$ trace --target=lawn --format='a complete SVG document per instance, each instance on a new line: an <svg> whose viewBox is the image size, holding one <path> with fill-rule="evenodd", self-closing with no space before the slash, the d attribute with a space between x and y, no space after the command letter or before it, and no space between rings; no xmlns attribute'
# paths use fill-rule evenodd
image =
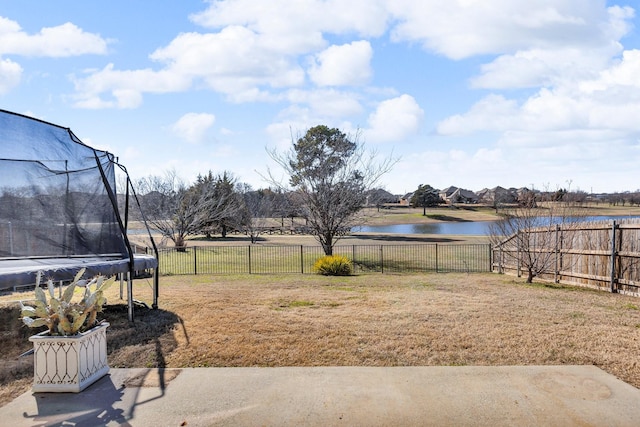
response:
<svg viewBox="0 0 640 427"><path fill-rule="evenodd" d="M491 274L433 274L371 274L339 278L310 275L250 275L161 277L160 310L136 309L135 323L128 324L125 302L119 300L118 286L112 288L105 317L112 325L107 332L110 367L178 367L375 366L556 365L570 364L595 365L636 387L640 387L640 299L565 286L537 284L529 285L514 277ZM17 307L7 301L30 298L32 293L0 296L1 336L0 355L0 406L29 389L32 376L32 357L17 360L17 356L31 347L27 339L31 332L19 324ZM135 298L151 301L150 282L136 281Z"/></svg>

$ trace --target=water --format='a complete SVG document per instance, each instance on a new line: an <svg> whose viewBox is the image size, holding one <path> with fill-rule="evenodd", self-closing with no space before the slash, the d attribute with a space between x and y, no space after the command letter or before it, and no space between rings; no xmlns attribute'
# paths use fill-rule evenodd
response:
<svg viewBox="0 0 640 427"><path fill-rule="evenodd" d="M446 222L422 224L404 224L377 226L366 226L356 227L352 230L356 232L383 233L398 234L443 234L466 235L486 235L492 221L479 221L477 222Z"/></svg>
<svg viewBox="0 0 640 427"><path fill-rule="evenodd" d="M489 227L494 221L478 221L474 222L445 222L422 224L406 224L353 227L352 232L384 233L397 234L443 234L481 236L485 236L489 234ZM631 218L638 218L640 217L598 216L592 216L579 219L582 221L593 221L616 220ZM541 217L541 222L545 219Z"/></svg>

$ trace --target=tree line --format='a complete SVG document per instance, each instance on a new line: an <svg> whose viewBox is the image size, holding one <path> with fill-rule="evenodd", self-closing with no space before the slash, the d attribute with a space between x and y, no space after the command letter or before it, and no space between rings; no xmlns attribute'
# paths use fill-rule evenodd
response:
<svg viewBox="0 0 640 427"><path fill-rule="evenodd" d="M269 218L281 218L283 226L285 218L303 217L308 230L318 241L327 255L331 255L335 244L347 230L362 222L361 214L368 195L379 194L373 190L380 177L391 169L396 160L390 157L379 162L375 152L367 152L358 135L347 135L338 129L320 125L312 128L295 140L291 149L285 152L270 151L269 155L281 166L288 176L287 182L281 182L270 172L264 179L270 184L268 189L253 190L248 184L241 183L228 171L216 174L210 171L204 175L199 175L194 183L186 184L174 170L161 176L149 176L131 183L139 197L141 208L147 222L165 238L170 239L179 250L184 250L188 236L219 234L225 237L230 230L238 230L247 234L254 244L264 229Z"/></svg>

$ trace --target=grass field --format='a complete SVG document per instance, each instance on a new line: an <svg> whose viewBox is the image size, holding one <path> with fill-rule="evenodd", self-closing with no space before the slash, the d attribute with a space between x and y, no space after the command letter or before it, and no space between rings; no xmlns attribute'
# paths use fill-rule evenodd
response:
<svg viewBox="0 0 640 427"><path fill-rule="evenodd" d="M160 310L136 309L135 323L128 323L125 302L120 301L117 287L111 289L105 318L112 324L107 333L110 366L116 367L325 366L534 365L584 364L597 366L636 387L640 387L640 302L637 298L556 285L525 285L521 279L493 274L435 274L365 275L338 278L309 275L272 275L178 276L161 278ZM0 337L0 406L29 389L32 378L32 357L16 358L31 347L27 337L33 332L20 325L17 308L10 300L30 298L30 293L0 296ZM151 301L150 283L142 279L135 283L135 298Z"/></svg>

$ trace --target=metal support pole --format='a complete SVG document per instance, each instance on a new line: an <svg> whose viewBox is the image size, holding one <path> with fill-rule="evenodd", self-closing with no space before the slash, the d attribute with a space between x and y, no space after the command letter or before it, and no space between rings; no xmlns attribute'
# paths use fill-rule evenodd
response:
<svg viewBox="0 0 640 427"><path fill-rule="evenodd" d="M10 222L8 222L9 239L10 247L10 256L13 256L14 250L13 236L13 232L12 223Z"/></svg>
<svg viewBox="0 0 640 427"><path fill-rule="evenodd" d="M134 320L134 307L132 287L133 286L131 270L127 274L127 290L128 312L128 316L129 322L133 322Z"/></svg>

